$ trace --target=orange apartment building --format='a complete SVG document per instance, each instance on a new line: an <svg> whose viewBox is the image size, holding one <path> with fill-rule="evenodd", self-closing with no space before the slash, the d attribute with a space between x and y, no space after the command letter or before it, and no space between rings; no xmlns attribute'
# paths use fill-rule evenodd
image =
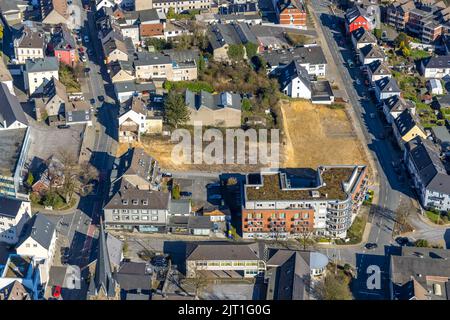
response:
<svg viewBox="0 0 450 320"><path fill-rule="evenodd" d="M244 202L242 210L242 230L243 238L251 239L258 238L288 238L295 237L306 230L315 232L313 234L328 236L335 238L345 238L348 230L358 212L367 191L368 181L366 166L321 166L317 170L309 169L281 169L277 172L267 172L247 174L244 189Z"/></svg>
<svg viewBox="0 0 450 320"><path fill-rule="evenodd" d="M274 0L274 4L275 10L277 14L279 24L286 25L293 25L301 27L306 29L306 18L307 12L306 14L305 6L302 0Z"/></svg>

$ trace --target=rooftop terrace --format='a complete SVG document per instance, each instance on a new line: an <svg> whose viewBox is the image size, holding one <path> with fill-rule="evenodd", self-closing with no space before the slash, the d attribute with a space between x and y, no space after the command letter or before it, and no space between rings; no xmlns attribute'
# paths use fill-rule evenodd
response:
<svg viewBox="0 0 450 320"><path fill-rule="evenodd" d="M32 258L28 256L11 255L8 261L6 266L6 270L4 274L4 277L9 278L26 278L27 274L28 271L31 264Z"/></svg>
<svg viewBox="0 0 450 320"><path fill-rule="evenodd" d="M332 200L343 200L347 199L348 195L342 184L349 181L356 167L334 167L332 168L324 168L321 170L322 186L320 186L318 179L312 180L310 176L305 179L301 176L296 176L295 173L286 173L286 179L291 186L283 188L281 184L283 178L280 178L280 174L262 174L262 186L246 186L246 199L251 201L288 200L319 200L323 199ZM310 186L304 185L300 188L292 185L291 181L300 180L306 181L308 178L311 182Z"/></svg>

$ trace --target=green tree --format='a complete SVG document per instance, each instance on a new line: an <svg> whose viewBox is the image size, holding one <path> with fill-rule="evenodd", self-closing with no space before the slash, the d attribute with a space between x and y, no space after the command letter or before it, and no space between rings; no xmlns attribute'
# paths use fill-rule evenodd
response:
<svg viewBox="0 0 450 320"><path fill-rule="evenodd" d="M147 47L153 46L155 50L155 51L159 51L168 49L172 49L172 43L170 42L168 42L163 39L154 38L150 38L146 40L146 43Z"/></svg>
<svg viewBox="0 0 450 320"><path fill-rule="evenodd" d="M43 202L44 205L47 206L52 206L50 207L56 208L62 206L64 203L63 199L61 197L57 192L53 191L48 191L44 197Z"/></svg>
<svg viewBox="0 0 450 320"><path fill-rule="evenodd" d="M168 11L166 15L167 19L175 19L176 13L175 15L175 11L173 7L169 7Z"/></svg>
<svg viewBox="0 0 450 320"><path fill-rule="evenodd" d="M419 239L415 242L415 246L418 247L429 247L429 244L427 240L425 239Z"/></svg>
<svg viewBox="0 0 450 320"><path fill-rule="evenodd" d="M27 176L26 183L30 188L33 185L34 181L34 177L32 173L33 172L29 172Z"/></svg>
<svg viewBox="0 0 450 320"><path fill-rule="evenodd" d="M245 47L241 44L233 44L229 46L228 51L228 55L231 60L236 61L242 61L244 58L245 53L244 48Z"/></svg>
<svg viewBox="0 0 450 320"><path fill-rule="evenodd" d="M180 197L180 186L177 184L175 184L172 189L172 199L176 200L180 199L181 195Z"/></svg>
<svg viewBox="0 0 450 320"><path fill-rule="evenodd" d="M198 71L200 73L204 71L205 69L205 62L203 54L200 54L200 58L199 56L197 63Z"/></svg>
<svg viewBox="0 0 450 320"><path fill-rule="evenodd" d="M396 39L395 38L394 43L396 47L400 47L400 44L403 42L404 45L409 46L410 39L408 35L406 33L402 32L400 32Z"/></svg>
<svg viewBox="0 0 450 320"><path fill-rule="evenodd" d="M321 300L352 300L352 295L349 286L349 279L341 274L335 274L329 271L324 278L322 282L317 285L316 288L318 295Z"/></svg>
<svg viewBox="0 0 450 320"><path fill-rule="evenodd" d="M247 112L251 111L252 107L250 100L248 98L244 98L242 101L242 110L247 111Z"/></svg>
<svg viewBox="0 0 450 320"><path fill-rule="evenodd" d="M382 30L378 28L375 28L373 32L375 37L379 40L381 39L382 34Z"/></svg>
<svg viewBox="0 0 450 320"><path fill-rule="evenodd" d="M174 91L170 91L166 99L164 104L165 108L165 119L166 123L173 127L177 128L178 126L187 122L190 118L190 114L188 109L185 104L183 95L179 94Z"/></svg>
<svg viewBox="0 0 450 320"><path fill-rule="evenodd" d="M249 42L245 44L246 54L247 54L247 58L250 59L256 55L257 53L258 46L256 44Z"/></svg>
<svg viewBox="0 0 450 320"><path fill-rule="evenodd" d="M3 27L4 26L0 25L0 40L4 39L3 38L4 32Z"/></svg>

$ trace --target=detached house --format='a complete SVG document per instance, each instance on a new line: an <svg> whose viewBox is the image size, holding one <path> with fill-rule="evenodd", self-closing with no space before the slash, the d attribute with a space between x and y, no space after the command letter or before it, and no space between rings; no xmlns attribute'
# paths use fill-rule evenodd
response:
<svg viewBox="0 0 450 320"><path fill-rule="evenodd" d="M27 60L25 64L24 72L24 82L25 88L30 96L37 93L42 93L45 85L53 78L59 79L59 65L58 61L56 57L45 57L45 58L32 61L33 60Z"/></svg>
<svg viewBox="0 0 450 320"><path fill-rule="evenodd" d="M306 17L307 15L305 5L303 0L273 0L273 4L276 12L279 24L284 25L293 25L299 27L306 28Z"/></svg>
<svg viewBox="0 0 450 320"><path fill-rule="evenodd" d="M31 209L30 202L12 198L0 196L0 242L4 242L10 244L16 244L22 231L23 227L27 221L31 218Z"/></svg>
<svg viewBox="0 0 450 320"><path fill-rule="evenodd" d="M241 124L241 103L242 99L240 95L228 92L223 92L219 94L212 94L202 90L200 93L195 93L189 90L186 90L185 97L185 102L190 112L190 119L188 123L192 125L196 122L200 122L205 126L235 127L239 127Z"/></svg>
<svg viewBox="0 0 450 320"><path fill-rule="evenodd" d="M450 177L440 157L439 151L433 143L425 138L417 137L405 145L405 162L410 173L413 178L414 186L420 197L421 204L426 208L433 208L443 212L450 210Z"/></svg>
<svg viewBox="0 0 450 320"><path fill-rule="evenodd" d="M359 6L353 6L353 7L347 10L344 17L346 30L347 30L347 33L351 33L356 30L360 28L364 28L366 30L371 30L372 28L371 24L367 18L367 14L365 10Z"/></svg>
<svg viewBox="0 0 450 320"><path fill-rule="evenodd" d="M0 108L0 131L14 129L22 129L28 127L28 121L21 105L17 97L10 92L8 87L4 84L0 82L0 101L2 102Z"/></svg>
<svg viewBox="0 0 450 320"><path fill-rule="evenodd" d="M41 277L44 283L48 281L50 268L53 262L56 246L57 235L56 234L56 225L43 215L39 213L37 213L26 223L20 236L19 241L16 246L16 251L18 255L30 256L39 261L43 269L43 273Z"/></svg>
<svg viewBox="0 0 450 320"><path fill-rule="evenodd" d="M351 33L351 38L353 45L354 49L360 49L368 45L373 45L373 46L377 45L377 40L375 36L364 28L360 27Z"/></svg>
<svg viewBox="0 0 450 320"><path fill-rule="evenodd" d="M418 136L426 140L427 135L417 119L415 117L409 109L406 109L399 115L397 117L394 121L393 131L396 138L399 144L402 149L405 142L408 142Z"/></svg>

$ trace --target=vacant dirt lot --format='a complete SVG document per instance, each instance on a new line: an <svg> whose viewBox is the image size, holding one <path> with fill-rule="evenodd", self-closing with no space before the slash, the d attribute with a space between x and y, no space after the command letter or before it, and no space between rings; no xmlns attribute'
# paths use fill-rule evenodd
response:
<svg viewBox="0 0 450 320"><path fill-rule="evenodd" d="M282 162L284 167L308 167L315 168L320 165L346 164L368 164L361 144L353 131L353 127L348 118L344 109L332 109L326 106L314 105L308 101L283 101L281 106L283 121L284 135L286 143L282 149Z"/></svg>

